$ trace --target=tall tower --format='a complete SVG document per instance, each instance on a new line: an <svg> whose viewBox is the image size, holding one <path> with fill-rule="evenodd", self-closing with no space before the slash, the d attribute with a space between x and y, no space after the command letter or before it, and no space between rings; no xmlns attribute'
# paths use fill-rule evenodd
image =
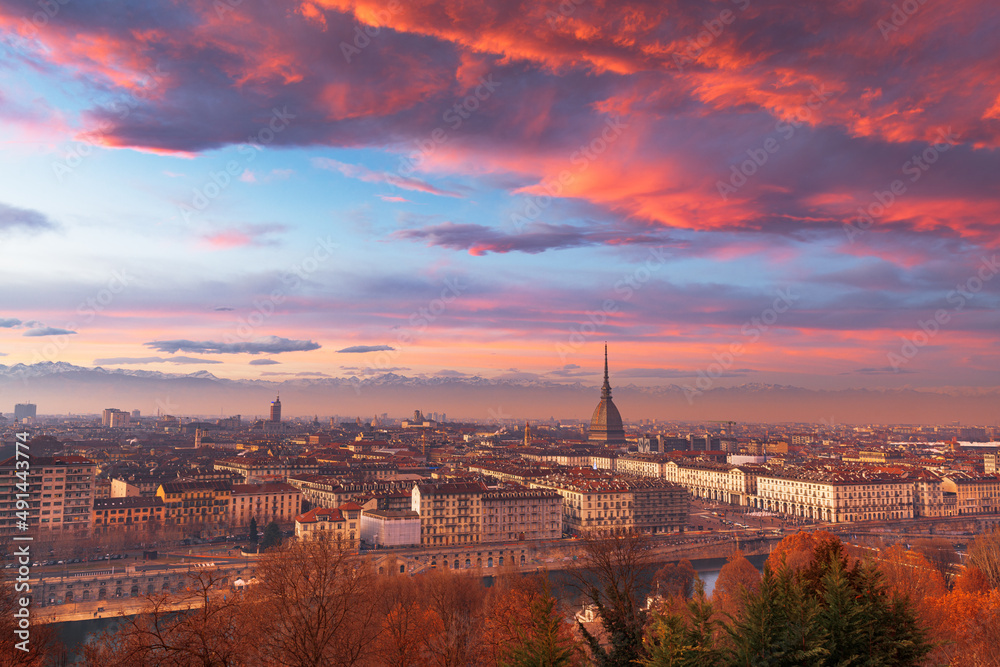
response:
<svg viewBox="0 0 1000 667"><path fill-rule="evenodd" d="M524 430L524 446L526 447L530 446L531 439L530 436L530 426L528 421L526 420Z"/></svg>
<svg viewBox="0 0 1000 667"><path fill-rule="evenodd" d="M271 403L270 416L270 421L273 423L281 423L281 410L280 395Z"/></svg>
<svg viewBox="0 0 1000 667"><path fill-rule="evenodd" d="M35 419L37 415L37 409L35 404L27 403L22 404L16 404L14 410L14 419L20 422L22 422L27 419Z"/></svg>
<svg viewBox="0 0 1000 667"><path fill-rule="evenodd" d="M589 442L618 446L626 444L622 419L618 409L613 402L609 378L607 344L605 344L604 375L604 380L601 392L601 399L593 414L589 432Z"/></svg>

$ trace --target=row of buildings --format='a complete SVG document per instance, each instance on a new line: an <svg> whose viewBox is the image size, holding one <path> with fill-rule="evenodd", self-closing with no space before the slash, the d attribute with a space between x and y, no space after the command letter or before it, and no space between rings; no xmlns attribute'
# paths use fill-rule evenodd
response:
<svg viewBox="0 0 1000 667"><path fill-rule="evenodd" d="M301 511L301 492L286 483L235 484L227 480L180 480L157 484L154 488L141 489L125 480L116 480L112 487L121 495L99 498L95 497L96 463L80 456L70 456L32 457L29 468L21 478L14 457L0 463L0 535L38 529L76 535L87 535L117 528L155 530L169 525L238 528L247 526L252 518L261 523L272 521L289 524ZM27 521L18 516L18 501L27 502ZM16 498L22 487L29 498Z"/></svg>
<svg viewBox="0 0 1000 667"><path fill-rule="evenodd" d="M611 457L602 454L592 463L626 474L653 478L679 485L698 498L831 523L987 514L1000 512L1000 478L995 474L949 471L938 474L922 468L897 466L852 466L837 462L813 462L769 464L739 464L697 459L679 459L657 454L633 454Z"/></svg>
<svg viewBox="0 0 1000 667"><path fill-rule="evenodd" d="M377 546L424 546L428 547L559 539L565 534L578 534L595 529L635 529L650 533L683 532L688 522L689 494L679 486L645 479L583 474L590 471L574 471L521 483L509 481L487 486L483 481L451 481L414 483L409 494L400 493L394 485L373 483L365 490L316 477L288 480L300 489L308 501L323 504L322 513L330 517L325 524L314 510L296 520L298 533L320 534L352 541L358 538ZM336 511L354 502L349 497L365 502L356 533L329 524L343 523ZM401 503L408 494L409 508Z"/></svg>

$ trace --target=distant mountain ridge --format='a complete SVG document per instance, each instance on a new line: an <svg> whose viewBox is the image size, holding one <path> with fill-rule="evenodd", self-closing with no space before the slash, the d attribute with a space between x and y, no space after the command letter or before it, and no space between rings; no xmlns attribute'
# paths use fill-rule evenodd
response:
<svg viewBox="0 0 1000 667"><path fill-rule="evenodd" d="M64 362L42 362L34 364L0 365L0 411L12 412L14 403L30 401L38 405L39 414L94 413L108 407L185 415L228 414L267 415L270 402L279 391L287 415L368 415L385 412L402 416L416 409L446 413L453 417L485 420L558 418L588 420L599 398L599 386L520 377L442 376L410 376L388 373L359 378L295 377L280 379L225 379L203 370L185 374L143 370L78 366ZM849 423L943 423L957 420L965 424L996 424L1000 413L1000 388L953 388L948 391L901 389L811 390L793 386L750 383L732 387L714 387L693 395L689 388L675 384L643 387L632 384L614 386L615 399L626 421L649 418L711 421Z"/></svg>

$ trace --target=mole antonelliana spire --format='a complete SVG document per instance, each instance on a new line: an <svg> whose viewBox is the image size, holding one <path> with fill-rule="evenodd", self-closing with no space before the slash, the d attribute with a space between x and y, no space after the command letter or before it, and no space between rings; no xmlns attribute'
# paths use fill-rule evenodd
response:
<svg viewBox="0 0 1000 667"><path fill-rule="evenodd" d="M609 376L607 343L605 345L604 381L601 391L601 399L593 414L589 432L589 442L618 446L626 443L622 419L618 409L613 402Z"/></svg>

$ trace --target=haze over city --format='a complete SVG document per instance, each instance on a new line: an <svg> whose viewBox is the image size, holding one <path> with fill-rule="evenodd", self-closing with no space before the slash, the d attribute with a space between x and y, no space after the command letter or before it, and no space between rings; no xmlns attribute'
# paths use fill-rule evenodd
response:
<svg viewBox="0 0 1000 667"><path fill-rule="evenodd" d="M994 422L1000 369L997 244L1000 113L996 7L980 2L917 4L911 13L877 1L815 8L787 2L630 2L614 6L581 0L552 3L387 3L329 0L316 2L182 4L151 1L124 11L96 12L86 3L4 2L0 8L0 143L0 281L0 409L33 400L43 413L96 412L111 404L150 412L169 400L184 414L246 413L280 390L302 414L397 412L422 406L482 420L500 408L524 417L573 417L600 385L601 344L610 342L613 383L627 397L625 418ZM194 378L128 377L146 371Z"/></svg>

